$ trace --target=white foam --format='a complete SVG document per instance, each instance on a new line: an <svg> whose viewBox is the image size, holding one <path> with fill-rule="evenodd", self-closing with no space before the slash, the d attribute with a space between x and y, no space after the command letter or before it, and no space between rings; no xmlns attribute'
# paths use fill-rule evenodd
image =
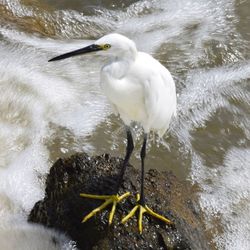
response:
<svg viewBox="0 0 250 250"><path fill-rule="evenodd" d="M34 249L33 243L38 244L37 249L54 249L49 247L53 233L40 229L36 232L35 225L33 233L31 233L33 226L25 226L25 218L33 206L35 202L43 198L44 194L44 175L48 172L51 165L49 161L49 152L46 145L46 141L51 133L49 123L69 129L76 136L84 136L90 133L105 117L108 113L107 105L105 100L99 91L98 75L92 73L98 65L85 65L86 72L75 63L70 66L66 63L50 64L46 61L52 56L51 45L45 39L41 49L35 49L38 42L37 38L31 39L25 39L19 43L20 50L15 48L15 42L22 38L28 38L22 33L9 32L4 29L6 38L10 40L8 44L2 43L0 63L0 85L2 96L0 101L2 113L1 114L0 131L1 145L4 150L0 155L0 192L5 199L1 199L0 215L5 218L5 222L1 219L3 227L0 231L0 239L5 237L9 230L13 231L12 240L17 242L23 235L23 241L20 245L20 249ZM67 50L70 46L64 48L64 42L58 50ZM15 245L13 242L9 249L14 249ZM0 246L5 245L7 241L2 241ZM44 50L48 44L48 51ZM14 225L13 221L20 221ZM57 45L56 41L51 43ZM11 38L16 35L16 39ZM56 249L61 249L57 245Z"/></svg>
<svg viewBox="0 0 250 250"><path fill-rule="evenodd" d="M47 229L43 227L36 225L32 225L27 224L23 225L14 226L8 229L0 231L0 249L9 250L19 249L20 250L35 250L33 249L40 250L75 250L77 249L74 243L70 241L67 237L54 231L55 230Z"/></svg>
<svg viewBox="0 0 250 250"><path fill-rule="evenodd" d="M178 98L178 111L179 117L178 124L175 124L173 129L176 134L185 133L184 131L191 131L198 127L202 127L207 120L212 116L219 107L229 107L228 98L232 96L237 100L248 102L249 98L249 92L245 91L237 86L237 82L250 78L250 62L245 62L237 65L224 67L224 66L215 69L191 71L187 78L186 86ZM187 137L184 143L189 143L190 141ZM180 136L179 138L183 140L186 137ZM248 131L245 129L246 135Z"/></svg>
<svg viewBox="0 0 250 250"><path fill-rule="evenodd" d="M245 91L246 85L243 81L250 77L250 65L248 61L230 66L207 70L197 71L192 71L187 78L186 85L179 97L179 118L177 122L173 124L172 133L176 135L183 146L191 156L191 180L199 184L202 189L200 196L200 204L206 216L207 228L217 232L221 231L221 226L223 232L217 235L214 240L218 248L231 250L236 249L249 249L250 244L249 233L249 212L250 192L248 178L250 174L249 167L249 149L232 148L231 150L223 149L226 155L223 165L219 166L215 165L208 167L199 150L194 149L192 143L196 140L193 134L197 129L202 128L206 129L208 121L213 119L217 111L222 109L231 114L231 119L236 128L240 128L246 139L241 143L246 146L246 141L249 136L249 116L240 109L230 104L231 98L247 105L250 97L249 92ZM244 83L239 88L238 82ZM215 224L215 221L220 221L219 225Z"/></svg>
<svg viewBox="0 0 250 250"><path fill-rule="evenodd" d="M201 206L207 217L208 222L213 223L216 218L220 223L220 225L210 225L210 227L218 227L218 232L220 226L223 226L223 232L215 237L215 242L219 249L249 249L250 245L250 227L249 216L250 210L249 206L250 198L250 188L248 178L250 174L249 166L250 164L250 150L248 149L232 148L227 154L223 165L219 166L215 169L210 169L203 164L202 163L199 169L196 168L196 178L203 180L203 191L200 195ZM208 184L204 181L208 178L212 183Z"/></svg>
<svg viewBox="0 0 250 250"><path fill-rule="evenodd" d="M86 96L78 85L75 89L74 87L78 83L72 83L59 76L51 76L47 73L36 70L39 62L32 62L31 68L24 64L25 57L19 57L15 62L9 61L6 50L3 54L2 63L5 64L5 68L0 70L2 85L8 87L3 89L5 96L2 101L6 103L11 103L13 107L11 111L27 113L28 121L23 124L12 125L8 123L1 127L1 135L6 138L6 127L12 128L11 132L13 136L9 136L6 144L15 145L11 150L16 152L10 156L8 150L1 160L2 164L7 163L6 157L8 160L8 165L0 172L1 186L1 190L14 200L18 206L27 211L31 208L34 202L42 198L43 194L43 188L40 184L37 177L38 173L44 174L49 169L48 160L49 154L42 143L49 133L49 122L68 128L78 135L82 136L91 132L99 122L105 118L105 102L103 97L86 92ZM26 90L19 92L15 92L18 88ZM59 69L58 75L60 75L63 69ZM83 89L88 89L88 85L85 88L83 80ZM19 138L20 142L18 145L17 138ZM13 57L18 56L13 53ZM10 79L14 83L10 84ZM94 89L93 84L90 89ZM15 130L12 129L15 125Z"/></svg>
<svg viewBox="0 0 250 250"><path fill-rule="evenodd" d="M69 129L76 138L90 134L94 129L109 113L109 108L99 88L98 72L101 59L97 57L85 57L83 62L80 58L54 63L47 63L48 59L54 55L76 49L92 42L89 37L97 37L112 31L120 32L136 40L139 49L156 54L159 49L172 43L181 51L173 70L184 69L188 71L184 79L179 80L177 72L173 72L176 79L178 92L178 119L172 123L171 132L184 148L178 149L191 158L190 180L198 183L202 189L200 196L200 202L207 219L207 228L215 227L213 217L221 219L222 232L214 240L219 249L249 249L249 187L248 182L249 150L238 146L222 149L225 156L221 163L212 167L208 166L204 158L192 145L196 138L193 134L199 129L205 129L208 122L212 120L217 111L222 109L231 115L234 128L238 128L246 139L250 140L249 117L238 105L232 105L232 101L249 104L250 97L245 83L250 77L250 61L241 62L243 55L241 50L245 45L234 24L238 22L234 7L236 1L230 0L208 1L204 0L152 1L146 0L137 2L125 9L117 11L102 9L97 10L98 15L86 16L76 11L50 11L40 10L39 16L44 22L55 24L57 40L43 38L17 31L6 26L0 26L0 32L6 42L1 42L0 75L0 86L4 94L0 101L1 107L11 105L10 117L5 116L0 123L1 146L5 149L0 152L0 176L2 197L0 205L0 218L8 217L4 224L5 228L13 222L26 214L37 200L43 197L43 185L37 177L47 172L50 166L48 162L49 154L44 143L50 134L50 123ZM215 41L217 45L226 51L226 57L222 61L223 65L208 69L209 62L205 43ZM21 5L18 0L5 0L14 15L21 17L38 15L34 7ZM160 60L169 62L168 55ZM71 38L88 38L80 41ZM16 119L21 114L23 120Z"/></svg>

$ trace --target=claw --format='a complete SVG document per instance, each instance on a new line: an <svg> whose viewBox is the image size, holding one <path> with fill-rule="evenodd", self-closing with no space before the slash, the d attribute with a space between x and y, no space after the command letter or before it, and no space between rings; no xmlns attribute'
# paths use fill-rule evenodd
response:
<svg viewBox="0 0 250 250"><path fill-rule="evenodd" d="M139 213L138 224L139 233L141 234L143 230L142 223L143 214L146 213L150 214L151 216L156 217L156 218L161 220L168 224L174 224L170 220L156 213L146 205L144 206L137 204L129 213L129 214L124 217L121 222L124 224L125 223L133 216L138 209L139 209ZM137 196L137 203L140 199L140 197L138 193Z"/></svg>
<svg viewBox="0 0 250 250"><path fill-rule="evenodd" d="M93 210L83 218L82 223L86 222L86 221L105 208L110 204L113 203L111 211L109 215L109 221L108 219L109 225L113 223L112 222L116 208L117 203L121 202L124 199L129 196L130 196L130 192L128 192L120 196L118 194L114 195L97 195L87 194L81 193L80 196L83 197L87 198L105 200L105 202L101 205Z"/></svg>

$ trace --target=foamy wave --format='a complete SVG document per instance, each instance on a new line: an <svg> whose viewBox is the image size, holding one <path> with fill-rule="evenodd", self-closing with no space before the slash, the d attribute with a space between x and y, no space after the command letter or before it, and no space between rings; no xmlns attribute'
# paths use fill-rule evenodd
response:
<svg viewBox="0 0 250 250"><path fill-rule="evenodd" d="M199 168L195 169L198 179L202 182L203 191L200 195L200 200L202 208L207 218L207 223L211 222L210 227L219 231L221 226L223 226L223 232L219 234L215 237L215 242L219 250L220 249L249 249L250 245L250 240L249 236L250 229L249 216L250 188L248 180L250 160L250 149L233 148L228 151L222 166L219 166L215 169L208 168L203 164L199 164ZM210 184L205 182L206 178L210 180ZM220 224L215 224L215 221L220 221Z"/></svg>
<svg viewBox="0 0 250 250"><path fill-rule="evenodd" d="M10 200L3 202L5 207L0 209L0 213L7 210L16 215L23 210L27 212L35 201L43 196L43 182L38 178L48 171L51 161L65 154L84 148L91 149L91 140L85 141L86 136L91 134L109 113L109 108L103 95L99 89L99 69L104 60L97 56L70 59L55 63L47 63L48 59L56 54L63 53L92 43L94 38L113 31L125 34L136 41L139 49L153 54L170 69L176 81L178 96L178 118L171 125L171 142L178 152L176 162L184 160L190 169L190 179L201 186L200 202L207 219L207 229L222 230L214 239L219 249L248 249L250 240L247 234L249 230L249 188L247 184L248 178L250 125L249 111L250 97L248 89L250 74L250 62L245 60L248 43L242 38L235 24L239 21L235 9L235 1L222 0L210 1L201 0L189 1L139 1L127 7L114 10L96 7L94 16L73 10L49 10L21 5L19 0L3 0L11 14L10 23L0 23L1 42L0 75L0 89L3 94L0 103L0 143L3 150L0 154L0 176L1 184L0 191ZM120 137L116 136L111 146L120 144ZM161 148L162 161L166 160L165 151ZM112 128L117 126L110 126L108 137L112 137ZM30 20L36 25L29 28ZM38 38L37 33L44 35Z"/></svg>

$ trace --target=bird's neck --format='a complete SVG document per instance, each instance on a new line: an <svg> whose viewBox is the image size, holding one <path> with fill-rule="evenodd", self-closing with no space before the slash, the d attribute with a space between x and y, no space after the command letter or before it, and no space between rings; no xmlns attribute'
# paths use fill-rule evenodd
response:
<svg viewBox="0 0 250 250"><path fill-rule="evenodd" d="M130 69L131 66L135 61L138 53L136 47L134 43L132 43L130 47L127 49L123 51L124 50L120 50L114 57L111 57L109 63L105 65L102 69L102 74L111 79L119 79L123 78Z"/></svg>
<svg viewBox="0 0 250 250"><path fill-rule="evenodd" d="M111 78L119 79L123 78L130 69L131 66L134 62L135 61L127 58L122 58L116 57L118 58L114 58L107 64L102 68L102 74L104 74L104 76Z"/></svg>

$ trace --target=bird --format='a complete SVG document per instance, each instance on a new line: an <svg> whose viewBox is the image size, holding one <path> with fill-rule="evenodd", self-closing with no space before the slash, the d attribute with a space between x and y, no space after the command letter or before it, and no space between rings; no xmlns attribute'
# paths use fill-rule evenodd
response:
<svg viewBox="0 0 250 250"><path fill-rule="evenodd" d="M127 138L126 153L115 189L116 193L109 195L79 194L83 197L88 198L105 200L103 204L92 211L84 217L82 222L86 221L112 203L112 207L108 221L111 225L117 204L132 194L128 192L120 196L118 194L124 175L134 148L134 143L131 128L133 122L140 124L143 129L143 141L140 153L141 162L140 193L136 195L136 204L130 212L122 219L122 223L126 223L138 210L138 228L140 233L142 233L142 224L143 214L146 213L167 223L172 224L169 219L155 212L147 206L144 191L145 160L148 135L152 131L162 137L168 129L171 120L176 114L177 99L176 96L176 87L173 78L167 68L149 54L138 50L134 41L123 35L116 33L112 33L103 36L90 45L55 57L49 60L49 62L61 60L71 57L78 56L89 53L97 53L108 58L108 62L101 67L100 74L100 85L102 90L111 104L115 113L119 115L125 126Z"/></svg>

